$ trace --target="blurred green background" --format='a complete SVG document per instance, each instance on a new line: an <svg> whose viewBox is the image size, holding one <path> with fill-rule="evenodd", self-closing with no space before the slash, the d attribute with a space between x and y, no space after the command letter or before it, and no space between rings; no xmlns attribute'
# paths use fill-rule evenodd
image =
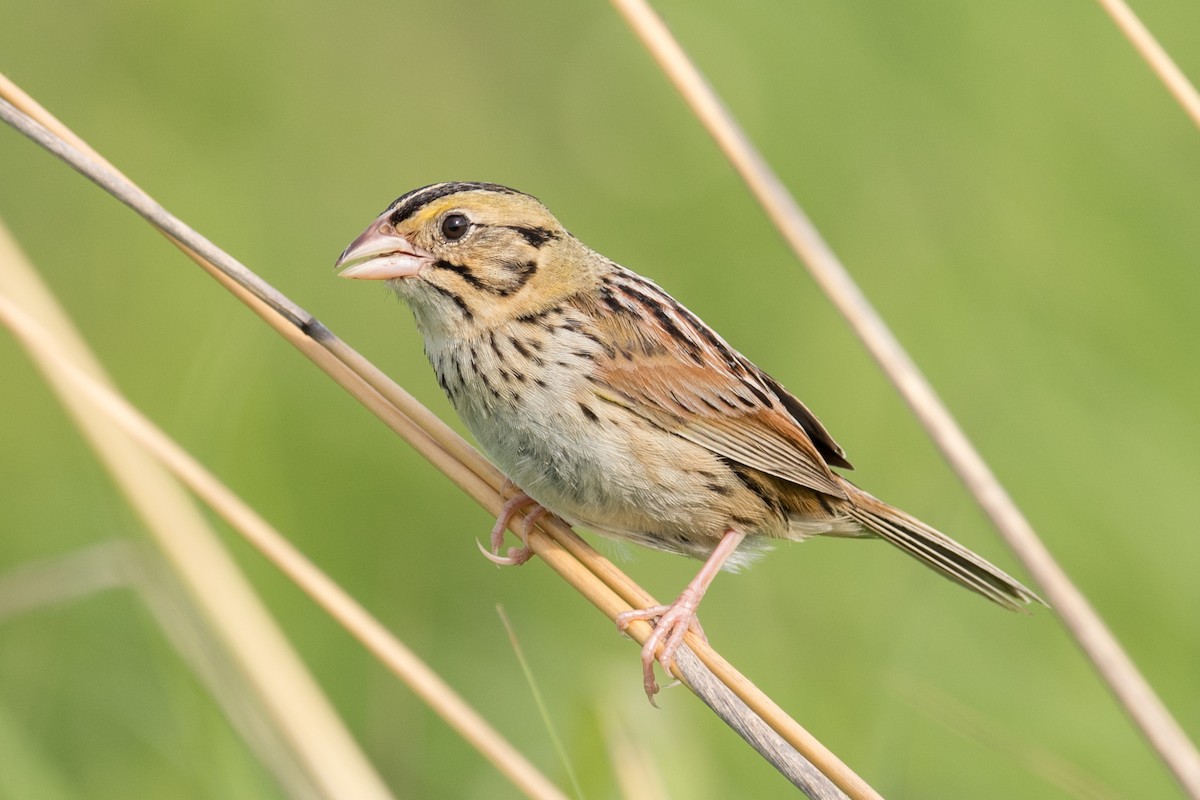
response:
<svg viewBox="0 0 1200 800"><path fill-rule="evenodd" d="M658 7L939 390L1059 558L1104 615L1186 728L1200 733L1200 544L1194 517L1199 485L1200 135L1094 3L682 2ZM399 193L446 178L505 182L541 197L584 242L658 281L805 400L850 453L859 483L1023 574L868 357L793 259L665 79L605 2L277 3L0 0L0 68L172 210L298 302L450 420L407 311L378 287L335 280L330 266L344 246ZM588 798L618 796L609 750L614 726L629 730L675 797L781 796L791 788L684 691L668 691L658 712L642 697L634 647L540 563L498 571L476 553L491 519L136 217L11 130L0 130L0 213L130 397L364 602L555 780L566 783L494 607L506 607ZM702 611L710 640L754 681L888 797L1171 797L1175 788L1050 614L1005 615L880 543L818 541L782 547L747 573L719 578ZM136 597L118 589L0 619L0 776L0 796L278 797L278 790ZM516 797L496 772L259 557L229 534L230 545L394 792L405 797ZM142 531L12 338L0 335L0 572ZM1187 73L1200 77L1200 6L1180 0L1147 0L1136 5ZM675 595L697 563L638 549L622 565L660 598Z"/></svg>

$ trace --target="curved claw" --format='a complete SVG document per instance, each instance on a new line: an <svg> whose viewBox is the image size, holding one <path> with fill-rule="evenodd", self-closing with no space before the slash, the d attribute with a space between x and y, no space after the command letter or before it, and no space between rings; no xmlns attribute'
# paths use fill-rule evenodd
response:
<svg viewBox="0 0 1200 800"><path fill-rule="evenodd" d="M501 556L492 552L483 546L477 538L476 543L480 551L487 559L500 566L518 566L529 560L532 556L532 551L529 547L515 548L509 548L507 556Z"/></svg>
<svg viewBox="0 0 1200 800"><path fill-rule="evenodd" d="M695 613L700 599L696 593L686 589L672 605L660 605L623 612L616 617L616 623L619 630L626 635L630 625L636 621L646 621L654 624L654 629L643 645L641 655L643 670L643 687L652 706L659 707L653 697L660 690L654 675L654 661L658 661L669 675L674 662L674 655L689 629L703 640L707 641ZM656 653L661 643L662 653Z"/></svg>
<svg viewBox="0 0 1200 800"><path fill-rule="evenodd" d="M528 544L528 539L534 525L541 516L546 513L546 509L523 492L519 492L505 502L490 533L491 553L476 541L480 548L491 561L501 566L517 566L526 562L532 557L533 553ZM509 548L505 557L499 555L503 543L504 535L514 515L520 510L531 505L535 506L525 517L519 532L523 546L519 548ZM501 493L513 485L507 478Z"/></svg>
<svg viewBox="0 0 1200 800"><path fill-rule="evenodd" d="M697 608L708 587L723 564L745 537L745 533L731 529L726 531L695 578L686 587L674 603L623 612L616 617L617 628L624 633L633 621L649 621L655 627L643 644L641 656L644 689L651 705L658 707L653 696L660 690L654 676L654 663L656 659L669 674L674 661L674 655L689 629L707 641L696 617ZM661 643L661 654L657 651Z"/></svg>

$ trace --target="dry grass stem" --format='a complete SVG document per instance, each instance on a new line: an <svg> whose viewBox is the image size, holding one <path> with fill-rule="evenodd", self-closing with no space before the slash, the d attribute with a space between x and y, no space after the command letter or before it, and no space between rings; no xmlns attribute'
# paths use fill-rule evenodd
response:
<svg viewBox="0 0 1200 800"><path fill-rule="evenodd" d="M331 798L347 786L367 797L386 798L390 795L332 707L227 553L187 493L158 465L112 426L68 381L56 363L35 358L36 363L174 569L180 581L229 652L313 784ZM0 225L0 292L5 297L20 297L22 307L34 309L44 322L38 325L56 348L93 382L105 381L102 369L66 315Z"/></svg>
<svg viewBox="0 0 1200 800"><path fill-rule="evenodd" d="M101 541L55 557L26 562L0 576L0 622L20 614L35 612L49 606L78 602L89 595L115 590L131 591L156 620L163 635L217 705L257 759L276 779L284 796L298 800L315 800L328 796L314 781L310 770L300 762L251 684L247 681L226 646L185 591L173 569L153 544L141 538L117 538ZM11 796L43 798L43 793L14 791L8 786Z"/></svg>
<svg viewBox="0 0 1200 800"><path fill-rule="evenodd" d="M0 117L146 218L225 285L241 287L235 294L401 436L487 510L497 514L503 502L498 492L504 479L485 459L427 409L308 314L166 210L105 162L93 159L71 143L79 137L64 138L48 129L67 130L34 104L40 116L33 120L0 99ZM577 590L611 618L622 611L654 604L653 599L563 524L543 518L530 538L530 547ZM741 700L786 742L852 798L875 798L879 796L834 755L707 646L689 635L688 643L724 686ZM675 674L696 691L705 691L704 668L697 662L697 673L690 677L678 668ZM650 632L648 623L632 625L629 633L640 643ZM510 526L518 531L525 517L516 514ZM760 749L778 767L772 751ZM4 84L0 83L0 97L8 98ZM716 697L703 699L711 705L721 702Z"/></svg>
<svg viewBox="0 0 1200 800"><path fill-rule="evenodd" d="M786 188L776 176L663 23L644 0L612 0L616 7L650 52L744 180L791 247L907 402L948 462L1043 591L1072 636L1162 760L1191 795L1200 799L1200 754L1087 599L1067 576L917 367Z"/></svg>
<svg viewBox="0 0 1200 800"><path fill-rule="evenodd" d="M1200 95L1171 57L1150 32L1124 0L1099 0L1100 4L1113 20L1117 26L1164 84L1196 126L1200 128Z"/></svg>
<svg viewBox="0 0 1200 800"><path fill-rule="evenodd" d="M559 798L565 797L435 674L358 603L298 551L265 520L113 390L97 382L71 363L69 357L58 348L42 327L4 295L0 293L0 318L43 363L48 363L74 390L202 499L388 667L530 797ZM344 796L338 791L329 796Z"/></svg>

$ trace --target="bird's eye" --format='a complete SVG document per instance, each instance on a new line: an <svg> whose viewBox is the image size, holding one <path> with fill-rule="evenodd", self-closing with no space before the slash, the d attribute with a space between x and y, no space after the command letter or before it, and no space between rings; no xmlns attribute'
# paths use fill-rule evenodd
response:
<svg viewBox="0 0 1200 800"><path fill-rule="evenodd" d="M452 213L444 217L441 223L441 233L447 240L452 241L461 239L468 231L471 225L470 221L467 216L461 213Z"/></svg>

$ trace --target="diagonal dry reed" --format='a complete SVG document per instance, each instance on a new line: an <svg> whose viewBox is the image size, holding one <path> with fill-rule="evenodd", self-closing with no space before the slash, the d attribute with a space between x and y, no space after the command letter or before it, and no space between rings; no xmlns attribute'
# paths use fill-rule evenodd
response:
<svg viewBox="0 0 1200 800"><path fill-rule="evenodd" d="M491 513L499 513L502 477L477 452L408 394L304 311L199 234L174 217L105 162L73 144L80 140L15 86L0 75L0 117L142 215L373 412ZM878 798L879 794L707 645L689 636L688 645L677 654L676 675L792 782L814 797ZM530 537L530 545L541 558L611 619L627 609L655 604L653 599L563 524L544 519ZM651 630L647 623L632 625L629 632L640 644ZM517 514L511 525L519 530L524 518Z"/></svg>
<svg viewBox="0 0 1200 800"><path fill-rule="evenodd" d="M39 324L4 295L0 293L0 320L16 333L28 350L49 366L79 394L218 513L264 555L408 685L530 797L560 799L563 795L407 648L342 589L301 554L266 521L114 391L100 384L74 365ZM335 787L330 796L340 796L345 787Z"/></svg>
<svg viewBox="0 0 1200 800"><path fill-rule="evenodd" d="M1170 770L1193 797L1200 798L1200 754L1095 610L1061 568L920 371L816 229L699 72L662 21L644 0L611 0L741 176L793 250L847 321L905 400L961 480L1041 588L1065 626L1131 718Z"/></svg>
<svg viewBox="0 0 1200 800"><path fill-rule="evenodd" d="M207 692L259 762L275 778L284 797L306 800L330 797L312 778L312 770L295 754L272 715L231 654L230 650L176 575L175 569L156 546L142 539L121 537L100 541L51 558L27 561L0 575L0 624L12 617L53 606L77 603L102 591L129 590L157 622L159 632L171 644L181 661ZM0 778L0 784L10 796L43 798L45 789L17 788ZM0 743L11 765L10 740ZM81 796L81 790L69 796Z"/></svg>
<svg viewBox="0 0 1200 800"><path fill-rule="evenodd" d="M1117 26L1152 69L1196 126L1200 128L1200 95L1171 57L1137 16L1124 0L1097 0Z"/></svg>
<svg viewBox="0 0 1200 800"><path fill-rule="evenodd" d="M70 391L55 365L35 360L115 482L175 570L181 584L241 670L241 674L312 783L330 798L346 787L365 797L387 798L390 794L274 621L218 541L207 520L184 490L137 447L113 428L91 405ZM12 242L5 228L0 225L0 290L37 313L75 364L99 380L104 380L102 369L67 316Z"/></svg>

